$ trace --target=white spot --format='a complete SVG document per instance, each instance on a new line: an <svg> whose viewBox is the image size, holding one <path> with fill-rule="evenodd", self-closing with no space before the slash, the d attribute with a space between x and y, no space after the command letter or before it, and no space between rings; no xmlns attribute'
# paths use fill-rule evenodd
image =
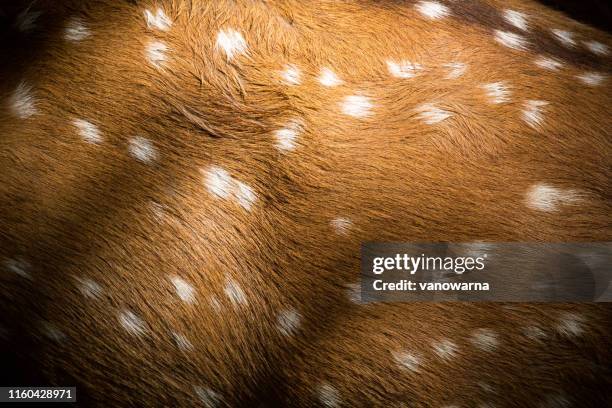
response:
<svg viewBox="0 0 612 408"><path fill-rule="evenodd" d="M422 70L422 65L408 61L397 61L387 60L387 67L391 75L398 78L407 79L412 78L418 74L418 72Z"/></svg>
<svg viewBox="0 0 612 408"><path fill-rule="evenodd" d="M129 147L128 147L130 154L138 160L146 163L155 160L157 157L157 152L155 148L151 142L148 139L138 136L132 138L129 142Z"/></svg>
<svg viewBox="0 0 612 408"><path fill-rule="evenodd" d="M514 10L506 9L503 13L503 17L507 22L515 27L520 29L524 31L528 31L528 23L526 18L527 16L523 13Z"/></svg>
<svg viewBox="0 0 612 408"><path fill-rule="evenodd" d="M157 158L157 152L155 148L149 140L139 136L137 136L132 138L129 142L128 150L132 156L139 160L143 162L149 162Z"/></svg>
<svg viewBox="0 0 612 408"><path fill-rule="evenodd" d="M329 384L325 383L318 386L318 396L319 400L323 406L330 408L336 407L340 406L341 402L340 395L339 391L334 387Z"/></svg>
<svg viewBox="0 0 612 408"><path fill-rule="evenodd" d="M183 335L173 331L172 335L175 342L178 348L183 351L190 351L194 348L193 347L192 343Z"/></svg>
<svg viewBox="0 0 612 408"><path fill-rule="evenodd" d="M447 74L446 79L456 79L464 75L467 69L467 65L465 63L455 62L451 62L453 63L449 63L442 65L446 68L449 69L449 73Z"/></svg>
<svg viewBox="0 0 612 408"><path fill-rule="evenodd" d="M100 297L103 291L101 286L96 282L91 279L87 278L75 277L77 287L83 296L94 299Z"/></svg>
<svg viewBox="0 0 612 408"><path fill-rule="evenodd" d="M33 11L32 7L35 3L33 2L17 16L14 26L21 32L27 32L33 30L36 25L36 20L41 16L42 12L40 11Z"/></svg>
<svg viewBox="0 0 612 408"><path fill-rule="evenodd" d="M213 296L209 301L210 305L215 312L219 313L221 310L221 305L218 299L217 298Z"/></svg>
<svg viewBox="0 0 612 408"><path fill-rule="evenodd" d="M287 124L284 128L280 129L275 132L276 146L279 150L284 151L289 151L294 149L296 145L296 140L298 136L301 132L304 126L303 122L299 119L294 119Z"/></svg>
<svg viewBox="0 0 612 408"><path fill-rule="evenodd" d="M450 10L442 4L436 1L421 1L415 6L420 13L424 16L431 19L438 19L446 16L450 14Z"/></svg>
<svg viewBox="0 0 612 408"><path fill-rule="evenodd" d="M218 49L222 49L226 55L226 56L229 61L239 54L245 54L247 51L247 45L245 40L241 33L233 29L225 29L220 31L217 35L216 46Z"/></svg>
<svg viewBox="0 0 612 408"><path fill-rule="evenodd" d="M558 210L559 206L564 205L569 205L574 204L580 201L580 194L575 190L558 188L544 184L536 184L530 188L526 195L526 206L535 210L550 212Z"/></svg>
<svg viewBox="0 0 612 408"><path fill-rule="evenodd" d="M25 119L37 113L36 102L32 92L32 87L25 82L21 82L12 94L8 97L8 103L10 111L16 116L21 119Z"/></svg>
<svg viewBox="0 0 612 408"><path fill-rule="evenodd" d="M348 299L352 302L357 304L361 304L362 303L361 294L361 284L359 283L352 283L350 284L346 284L345 286Z"/></svg>
<svg viewBox="0 0 612 408"><path fill-rule="evenodd" d="M555 28L549 31L553 32L552 33L554 38L561 43L566 46L571 48L575 46L576 44L576 40L574 39L574 35L575 34L570 31L562 30Z"/></svg>
<svg viewBox="0 0 612 408"><path fill-rule="evenodd" d="M155 15L148 8L144 12L146 22L149 29L157 29L163 31L167 31L172 25L172 21L165 13L161 8L157 8Z"/></svg>
<svg viewBox="0 0 612 408"><path fill-rule="evenodd" d="M165 213L165 206L162 204L152 201L149 204L150 209L153 214L154 218L158 221L162 221L164 219Z"/></svg>
<svg viewBox="0 0 612 408"><path fill-rule="evenodd" d="M495 40L505 46L514 49L519 50L523 50L527 49L528 45L527 40L523 36L510 32L498 30L495 30Z"/></svg>
<svg viewBox="0 0 612 408"><path fill-rule="evenodd" d="M223 400L221 396L217 393L209 388L197 386L194 386L194 390L196 394L203 403L205 408L216 408L220 406Z"/></svg>
<svg viewBox="0 0 612 408"><path fill-rule="evenodd" d="M246 304L247 302L246 296L240 285L235 281L231 279L227 279L224 291L226 295L230 300L230 301L236 305L242 304Z"/></svg>
<svg viewBox="0 0 612 408"><path fill-rule="evenodd" d="M67 336L54 324L46 321L43 321L41 324L43 334L48 338L56 342L60 342L66 339Z"/></svg>
<svg viewBox="0 0 612 408"><path fill-rule="evenodd" d="M486 258L492 255L492 253L495 249L495 244L488 243L484 242L476 241L474 242L470 242L458 244L454 244L450 246L450 248L463 256L468 257L477 258L481 257Z"/></svg>
<svg viewBox="0 0 612 408"><path fill-rule="evenodd" d="M495 393L495 389L493 387L486 383L482 382L477 382L478 387L482 389L484 391L488 393Z"/></svg>
<svg viewBox="0 0 612 408"><path fill-rule="evenodd" d="M147 58L151 64L157 68L161 68L166 60L166 52L168 48L166 44L160 41L151 41L145 48L145 53Z"/></svg>
<svg viewBox="0 0 612 408"><path fill-rule="evenodd" d="M551 394L546 397L544 402L538 407L543 408L569 408L573 405L570 402L567 397L561 394Z"/></svg>
<svg viewBox="0 0 612 408"><path fill-rule="evenodd" d="M332 220L331 220L330 224L338 235L348 235L349 231L352 226L352 221L346 218L336 218Z"/></svg>
<svg viewBox="0 0 612 408"><path fill-rule="evenodd" d="M455 356L457 352L458 348L456 344L449 340L445 339L440 341L432 343L433 348L435 353L442 359L447 360Z"/></svg>
<svg viewBox="0 0 612 408"><path fill-rule="evenodd" d="M68 22L65 28L64 34L64 38L69 41L80 41L90 36L91 34L89 30L84 23L82 19L77 17L72 17Z"/></svg>
<svg viewBox="0 0 612 408"><path fill-rule="evenodd" d="M559 319L557 324L556 329L559 333L567 337L573 337L581 335L584 331L584 318L576 313L567 312L562 315Z"/></svg>
<svg viewBox="0 0 612 408"><path fill-rule="evenodd" d="M95 144L101 142L102 138L101 133L96 125L92 124L92 123L82 119L74 119L73 124L78 130L80 135L86 142Z"/></svg>
<svg viewBox="0 0 612 408"><path fill-rule="evenodd" d="M251 187L246 184L242 182L236 181L235 184L235 192L234 190L235 197L239 205L241 205L244 209L249 210L251 209L253 204L256 200L256 195L253 191Z"/></svg>
<svg viewBox="0 0 612 408"><path fill-rule="evenodd" d="M417 356L413 354L406 352L392 352L392 356L400 367L406 369L410 371L417 372L419 371L419 367L421 363L421 359Z"/></svg>
<svg viewBox="0 0 612 408"><path fill-rule="evenodd" d="M543 123L544 119L543 114L543 107L548 105L549 103L545 101L535 100L529 100L524 103L524 108L522 111L522 119L530 126L535 129L539 128Z"/></svg>
<svg viewBox="0 0 612 408"><path fill-rule="evenodd" d="M31 265L30 263L22 258L17 258L15 259L8 259L4 261L4 266L7 270L16 274L26 279L33 279L30 273Z"/></svg>
<svg viewBox="0 0 612 408"><path fill-rule="evenodd" d="M609 54L609 50L608 46L600 42L596 41L584 41L584 45L592 52L598 55L607 55Z"/></svg>
<svg viewBox="0 0 612 408"><path fill-rule="evenodd" d="M180 299L185 302L191 304L195 304L195 289L185 280L178 276L172 276L170 279L175 288L175 290Z"/></svg>
<svg viewBox="0 0 612 408"><path fill-rule="evenodd" d="M490 352L494 350L498 346L499 342L496 333L489 329L483 329L478 329L473 332L470 341L478 348L484 351Z"/></svg>
<svg viewBox="0 0 612 408"><path fill-rule="evenodd" d="M547 338L547 335L543 329L537 326L528 326L523 329L523 334L528 338L534 341L541 341L546 338Z"/></svg>
<svg viewBox="0 0 612 408"><path fill-rule="evenodd" d="M319 78L318 79L321 85L328 87L334 87L342 84L343 82L336 74L336 73L329 68L323 67L320 72Z"/></svg>
<svg viewBox="0 0 612 408"><path fill-rule="evenodd" d="M201 171L205 178L205 183L209 192L214 196L221 199L225 199L232 198L236 200L238 204L247 210L251 209L257 197L251 187L241 182L236 180L225 170L217 166L212 166L207 170L201 170Z"/></svg>
<svg viewBox="0 0 612 408"><path fill-rule="evenodd" d="M427 124L432 125L443 121L448 118L452 116L452 113L437 107L434 104L429 103L418 106L415 110L418 114L418 118Z"/></svg>
<svg viewBox="0 0 612 408"><path fill-rule="evenodd" d="M574 39L574 33L573 33L569 31L558 29L552 29L551 31L553 35L557 40L563 44L568 47L572 47L576 45L576 43Z"/></svg>
<svg viewBox="0 0 612 408"><path fill-rule="evenodd" d="M145 333L147 329L146 325L142 319L129 310L125 310L119 313L118 319L119 318L120 325L131 334L137 335L139 336Z"/></svg>
<svg viewBox="0 0 612 408"><path fill-rule="evenodd" d="M585 72L585 73L578 75L577 78L584 83L590 86L598 86L602 84L606 79L606 76L603 74L595 72Z"/></svg>
<svg viewBox="0 0 612 408"><path fill-rule="evenodd" d="M300 324L301 319L301 315L294 309L283 310L278 316L277 319L277 327L280 332L285 336L289 336L296 332Z"/></svg>
<svg viewBox="0 0 612 408"><path fill-rule="evenodd" d="M296 66L292 64L285 66L284 70L281 72L281 76L284 82L289 85L299 85L301 82L301 73L300 69Z"/></svg>
<svg viewBox="0 0 612 408"><path fill-rule="evenodd" d="M212 166L206 173L205 177L206 181L205 181L208 189L211 194L219 198L225 199L229 198L232 193L234 180L227 171L217 166Z"/></svg>
<svg viewBox="0 0 612 408"><path fill-rule="evenodd" d="M369 98L365 96L361 95L352 95L344 98L341 107L342 112L347 115L358 118L362 118L370 116L373 105Z"/></svg>
<svg viewBox="0 0 612 408"><path fill-rule="evenodd" d="M553 71L556 71L563 67L564 64L557 60L547 57L543 56L539 56L535 61L535 64L542 68Z"/></svg>
<svg viewBox="0 0 612 408"><path fill-rule="evenodd" d="M509 102L510 98L511 92L506 84L502 82L496 82L483 85L482 86L490 100L494 104L499 104Z"/></svg>

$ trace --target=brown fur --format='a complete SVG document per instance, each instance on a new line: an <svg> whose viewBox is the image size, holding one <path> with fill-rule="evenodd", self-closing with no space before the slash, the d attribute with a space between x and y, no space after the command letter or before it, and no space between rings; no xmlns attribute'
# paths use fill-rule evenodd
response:
<svg viewBox="0 0 612 408"><path fill-rule="evenodd" d="M33 6L44 11L32 33L3 30L0 100L5 101L21 80L28 80L36 97L38 114L26 119L15 118L3 105L0 115L0 260L24 258L31 264L31 280L3 270L0 274L0 309L6 333L4 348L9 367L7 384L77 385L81 406L193 406L200 403L192 386L206 386L223 397L222 406L316 406L319 385L329 383L338 390L343 406L497 406L524 407L549 403L562 394L576 406L603 406L609 402L612 312L607 305L520 305L447 303L357 305L346 296L346 285L357 282L361 241L453 242L490 241L610 241L612 236L612 142L610 78L600 87L587 87L574 77L588 68L610 73L610 59L562 47L548 37L549 28L561 27L609 45L611 37L528 1L446 1L454 16L432 22L419 16L412 1L170 1L161 3L174 24L168 32L147 30L142 10L158 6L152 1L39 1ZM258 198L250 212L231 201L214 199L206 189L200 169L217 164L254 189ZM525 207L525 191L536 182L583 191L583 201L555 212L539 212ZM511 29L496 13L504 7L522 10L533 17L529 51L514 51L493 41L493 29ZM242 30L250 53L230 61L214 47L216 32L226 26ZM297 115L305 122L295 151L281 154L274 146L273 132ZM340 114L341 98L358 92L376 101L372 116L360 120ZM495 354L476 353L468 340L471 332L484 326L498 331L501 343ZM136 134L148 137L160 155L152 164L143 164L127 154L128 139ZM548 100L545 126L536 131L520 120L523 100ZM417 78L406 80L391 77L384 62L389 58L412 60L428 68ZM88 40L70 44L61 38L65 22L74 15L82 16L94 34ZM399 369L391 356L392 350L409 347L429 362L416 374ZM513 93L508 104L490 105L479 85L498 81L510 82ZM293 307L302 315L301 327L293 337L282 336L275 327L278 312ZM414 108L430 101L455 115L433 127L420 122ZM560 316L569 311L585 317L584 335L572 338L554 330ZM168 43L168 62L162 70L148 64L142 50L152 38ZM127 308L137 313L149 327L145 336L132 336L120 326L116 314ZM99 126L105 140L97 145L83 143L71 123L81 117ZM451 362L438 361L431 353L431 341L447 336L459 345L459 355ZM197 305L186 305L178 299L169 280L170 275L179 275L197 289ZM242 286L250 303L234 308L222 291L229 276ZM105 289L99 300L85 299L74 283L75 276L92 278ZM302 85L290 87L279 82L277 73L289 62L302 68ZM559 72L545 71L532 64L537 52L565 60L568 66ZM315 80L321 66L331 66L345 84L328 90ZM470 64L465 75L450 82L442 65L455 60ZM550 334L544 343L526 339L520 331L531 324L541 326ZM53 323L67 336L59 343L40 334L43 322ZM335 234L330 219L348 217L354 223L347 236ZM170 335L176 331L190 338L194 351L179 352ZM2 5L9 21L30 3ZM210 304L214 297L220 302L221 312Z"/></svg>

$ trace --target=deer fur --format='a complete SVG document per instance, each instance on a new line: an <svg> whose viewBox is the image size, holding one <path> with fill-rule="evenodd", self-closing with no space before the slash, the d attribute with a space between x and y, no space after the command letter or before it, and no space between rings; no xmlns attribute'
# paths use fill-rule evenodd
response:
<svg viewBox="0 0 612 408"><path fill-rule="evenodd" d="M361 242L581 242L612 240L612 176L610 36L530 1L309 1L287 0L39 1L2 4L0 103L0 301L5 385L77 385L78 406L142 406L455 407L601 407L610 402L612 309L604 304L541 304L445 303L361 304L355 286L359 281L359 251Z"/></svg>

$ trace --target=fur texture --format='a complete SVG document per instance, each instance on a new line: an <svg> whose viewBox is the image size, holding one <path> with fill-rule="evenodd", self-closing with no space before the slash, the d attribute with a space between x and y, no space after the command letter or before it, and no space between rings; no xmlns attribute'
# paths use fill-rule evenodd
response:
<svg viewBox="0 0 612 408"><path fill-rule="evenodd" d="M583 40L612 46L611 37L529 1L305 1L289 0L41 1L0 5L7 22L30 9L27 30L18 30L19 23L2 27L0 101L0 300L5 384L77 385L80 406L324 406L331 407L550 406L604 406L609 403L612 311L607 305L421 303L361 305L353 288L358 279L360 242L372 241L447 242L611 241L612 235L612 148L610 54L592 52ZM567 47L550 32L557 28L575 33L576 47ZM521 13L521 30L504 18L505 9ZM588 84L578 78L593 71L602 80ZM562 62L551 71L541 60Z"/></svg>

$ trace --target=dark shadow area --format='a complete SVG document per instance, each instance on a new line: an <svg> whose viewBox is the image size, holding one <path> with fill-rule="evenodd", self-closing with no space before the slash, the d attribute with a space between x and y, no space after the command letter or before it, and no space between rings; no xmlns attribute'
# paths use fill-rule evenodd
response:
<svg viewBox="0 0 612 408"><path fill-rule="evenodd" d="M600 0L579 1L577 0L539 0L540 3L559 11L576 20L581 22L606 31L610 34L612 25L612 6L610 1Z"/></svg>

